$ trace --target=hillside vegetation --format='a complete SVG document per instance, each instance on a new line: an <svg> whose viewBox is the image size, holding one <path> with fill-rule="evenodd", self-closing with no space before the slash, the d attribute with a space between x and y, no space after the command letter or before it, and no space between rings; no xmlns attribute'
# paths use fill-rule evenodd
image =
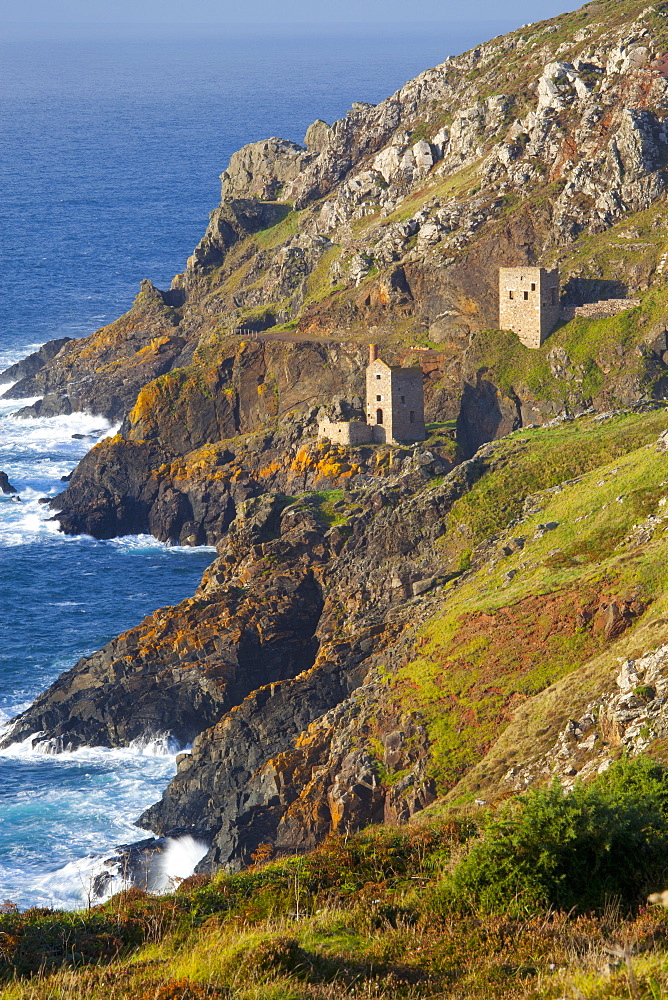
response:
<svg viewBox="0 0 668 1000"><path fill-rule="evenodd" d="M118 433L90 450L54 504L62 530L105 538L145 531L168 543L216 545L217 553L194 597L152 615L72 667L15 720L11 740L39 736L49 752L168 734L193 750L179 756L177 774L137 824L161 837L185 830L208 845L196 875L160 899L135 886L76 915L5 907L0 919L1 998L124 1000L404 998L523 998L537 1000L668 997L668 925L661 904L647 906L647 895L668 890L668 299L668 20L667 5L597 0L580 10L511 32L428 70L376 107L357 104L337 123L314 122L302 146L272 138L236 152L222 176L221 201L199 246L166 292L144 282L131 312L92 336L53 348L9 393L41 398L23 414L45 416L87 408L121 422ZM368 342L377 343L386 362L423 366L429 439L413 445L346 448L317 437L318 420L361 417ZM510 264L560 266L563 316L543 346L531 351L498 325L497 268ZM624 307L613 315L572 315L575 307L621 297Z"/></svg>
<svg viewBox="0 0 668 1000"><path fill-rule="evenodd" d="M421 998L491 998L624 997L661 998L668 987L668 920L660 906L649 911L640 904L648 889L663 883L668 832L668 776L662 767L643 759L617 764L592 784L567 796L558 788L528 795L496 815L460 814L446 822L416 830L373 829L350 838L331 838L309 856L268 863L260 850L255 864L243 874L193 877L162 899L133 888L84 913L68 915L35 909L18 915L7 903L0 917L2 996L6 1000L84 1000L194 1000L223 997L238 1000L332 1000L336 997Z"/></svg>

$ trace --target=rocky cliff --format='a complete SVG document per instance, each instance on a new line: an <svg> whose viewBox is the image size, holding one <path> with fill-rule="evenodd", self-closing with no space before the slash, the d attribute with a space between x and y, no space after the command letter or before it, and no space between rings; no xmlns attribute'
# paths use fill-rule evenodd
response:
<svg viewBox="0 0 668 1000"><path fill-rule="evenodd" d="M379 341L389 361L401 359L410 348L433 348L427 363L430 420L457 419L463 454L514 428L551 419L557 414L662 397L667 385L663 282L668 89L663 55L668 45L663 11L635 4L599 3L493 40L420 75L377 107L358 103L335 124L313 123L302 146L276 138L249 145L234 155L222 176L222 200L185 269L163 293L145 281L130 313L90 337L61 344L24 364L9 395L43 397L25 413L47 415L84 407L124 422L119 440L102 446L81 468L61 505L67 529L109 533L150 529L162 536L201 539L198 491L154 485L157 470L203 447L280 424L285 414L360 395L360 342ZM497 268L521 262L560 266L566 316L570 317L535 356L498 331ZM575 306L609 297L639 300L607 325L574 312ZM177 514L164 517L159 508L166 489ZM117 517L112 509L125 493L134 498ZM79 512L92 507L97 512L85 525Z"/></svg>
<svg viewBox="0 0 668 1000"><path fill-rule="evenodd" d="M430 69L376 107L358 104L335 124L313 123L302 146L274 138L239 150L222 176L222 200L183 274L163 293L145 281L130 313L84 340L52 344L12 374L11 398L40 395L25 417L87 408L123 422L117 435L91 449L54 505L62 529L103 538L145 530L169 542L217 544L218 554L194 598L154 615L69 671L16 722L11 739L33 737L50 749L168 734L194 748L179 758L178 775L140 822L160 834L187 827L211 843L203 867L243 864L263 842L283 852L310 847L327 834L377 821L402 822L459 797L499 796L551 773L603 766L629 743L628 726L655 735L641 743L661 752L662 682L656 670L647 674L653 693L622 705L614 688L616 659L651 658L665 641L665 452L654 447L668 420L660 404L668 392L668 295L665 288L668 33L663 8L599 1L560 18L523 28ZM378 342L387 361L423 364L430 439L418 446L341 448L316 439L321 410L340 419L360 413L367 343ZM510 332L497 330L497 268L519 262L561 267L564 319L540 350L527 350ZM588 752L568 742L570 716L579 734L597 735ZM582 310L577 305L623 297L625 308ZM596 705L608 705L613 723L587 723Z"/></svg>
<svg viewBox="0 0 668 1000"><path fill-rule="evenodd" d="M195 597L153 616L65 674L17 720L9 739L30 737L48 751L85 744L126 745L131 739L162 735L193 743L161 801L145 812L140 824L160 834L186 829L211 843L201 869L244 864L262 843L282 852L308 848L333 831L345 832L372 822L404 822L424 811L447 808L448 796L493 798L553 772L554 748L569 720L586 717L596 699L609 706L610 716L585 754L570 750L564 774L576 774L594 759L598 768L627 748L661 751L666 712L657 687L635 694L634 704L611 702L619 660L641 657L667 642L665 609L666 472L663 445L668 416L662 409L584 417L546 428L514 432L442 475L424 451L393 474L366 477L360 487L287 495L268 493L242 502ZM629 742L641 729L645 735L637 745Z"/></svg>

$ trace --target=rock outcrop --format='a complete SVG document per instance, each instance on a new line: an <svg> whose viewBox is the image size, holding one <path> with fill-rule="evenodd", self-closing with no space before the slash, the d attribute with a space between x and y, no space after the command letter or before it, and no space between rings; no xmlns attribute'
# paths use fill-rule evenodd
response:
<svg viewBox="0 0 668 1000"><path fill-rule="evenodd" d="M323 527L306 512L289 517L282 532L281 503L276 497L264 497L246 506L245 518L229 536L217 562L226 568L226 585L201 592L174 608L162 609L62 675L26 712L17 717L8 740L22 740L34 734L33 745L74 750L83 745L124 746L135 740L169 737L184 745L260 685L281 681L310 667L318 647L314 637L322 607L321 589L314 566L326 561L329 550ZM254 560L264 548L266 565L271 565L280 551L280 572L253 575Z"/></svg>
<svg viewBox="0 0 668 1000"><path fill-rule="evenodd" d="M11 484L8 477L6 473L0 470L0 490L3 494L10 495L15 494L19 491Z"/></svg>
<svg viewBox="0 0 668 1000"><path fill-rule="evenodd" d="M178 330L179 316L170 302L174 299L169 293L162 293L147 280L142 282L140 291L130 312L110 325L83 339L67 341L53 358L22 377L4 394L4 398L15 399L36 396L42 397L38 402L19 412L25 416L50 416L80 410L87 410L104 416L111 421L120 421L133 405L141 388L147 383L168 371L177 364L188 364L194 348Z"/></svg>
<svg viewBox="0 0 668 1000"><path fill-rule="evenodd" d="M380 486L352 499L353 508L345 526L331 528L327 536L337 553L322 572L324 603L316 635L320 646L313 665L288 681L263 685L196 739L191 754L180 757L178 774L159 803L142 815L141 824L160 833L175 827L190 827L204 812L210 823L211 849L202 863L202 870L222 864L241 864L265 840L296 848L312 845L329 832L346 830L388 816L406 818L434 798L433 784L426 774L426 756L399 726L415 729L416 722L390 709L388 765L404 771L401 787L381 787L377 763L364 752L352 755L349 748L368 735L370 718L378 708L382 686L376 668L403 653L402 637L420 615L419 607L406 608L406 599L429 591L447 571L437 545L449 508L489 466L490 458L481 458L453 471L441 486L431 486L425 473L416 473L393 485ZM213 566L204 590L214 585L221 561ZM261 572L260 562L250 569L254 581ZM281 522L296 515L287 507Z"/></svg>
<svg viewBox="0 0 668 1000"><path fill-rule="evenodd" d="M537 781L558 778L566 788L572 788L575 783L604 772L621 752L630 756L637 755L668 736L668 717L666 710L668 687L668 647L663 646L647 652L636 660L623 661L616 682L616 691L605 692L587 705L581 717L569 720L551 749L541 757L523 766L511 767L504 777L504 782L515 791L524 790Z"/></svg>
<svg viewBox="0 0 668 1000"><path fill-rule="evenodd" d="M0 375L0 384L20 381L34 375L49 362L56 358L64 347L73 338L65 337L47 342L35 352L6 369Z"/></svg>

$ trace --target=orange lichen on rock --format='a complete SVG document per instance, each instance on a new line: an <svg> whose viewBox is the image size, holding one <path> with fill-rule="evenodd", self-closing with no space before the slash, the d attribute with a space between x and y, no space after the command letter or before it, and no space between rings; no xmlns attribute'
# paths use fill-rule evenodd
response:
<svg viewBox="0 0 668 1000"><path fill-rule="evenodd" d="M273 460L269 465L260 469L258 475L262 478L266 478L272 476L281 470L283 464L277 460Z"/></svg>

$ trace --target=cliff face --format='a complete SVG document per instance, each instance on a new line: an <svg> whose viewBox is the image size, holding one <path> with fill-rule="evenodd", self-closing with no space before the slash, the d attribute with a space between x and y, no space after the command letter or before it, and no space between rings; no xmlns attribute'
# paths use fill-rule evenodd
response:
<svg viewBox="0 0 668 1000"><path fill-rule="evenodd" d="M53 345L23 366L11 396L44 395L25 416L88 408L122 422L119 434L91 449L54 505L62 530L106 537L139 531L186 544L214 543L219 553L193 599L154 615L69 671L17 721L11 738L38 733L50 747L124 744L135 738L168 733L194 745L162 799L141 820L160 834L185 826L209 838L205 867L242 864L261 842L289 851L373 821L405 822L441 796L503 795L520 781L541 780L560 755L554 748L569 719L612 697L614 658L639 656L665 643L665 453L653 447L667 420L653 405L668 394L668 295L665 289L668 31L662 9L605 2L503 36L426 72L376 107L357 105L335 124L313 123L302 146L274 138L235 153L222 178L222 200L183 274L164 293L145 282L130 313L85 340ZM387 362L423 365L429 439L419 446L341 448L315 438L318 414L342 419L360 413L367 342L378 342ZM525 263L561 267L565 319L538 351L497 326L497 267ZM599 725L595 760L613 759L631 723L615 701L615 733ZM575 315L573 305L633 295L640 302L612 316ZM575 772L587 758L577 746L568 758ZM645 713L661 734L661 704ZM645 709L633 704L633 726Z"/></svg>
<svg viewBox="0 0 668 1000"><path fill-rule="evenodd" d="M362 342L379 341L388 360L405 360L410 347L429 347L428 418L457 421L463 454L515 427L547 421L560 412L624 405L666 393L667 379L663 283L668 91L663 56L668 40L662 12L635 4L603 3L499 37L420 75L377 107L358 103L335 124L313 123L302 146L274 138L236 152L222 176L222 200L183 274L164 293L145 282L130 313L82 341L72 341L31 363L9 394L44 396L26 413L46 415L84 407L124 422L120 439L97 450L85 461L60 504L66 530L88 530L105 535L142 529L183 540L221 537L234 509L233 490L221 499L226 512L216 527L196 482L183 489L157 470L202 448L279 424L286 415L361 394ZM639 294L642 306L603 328L598 320L571 319L534 356L498 330L497 267L525 262L561 267L564 304ZM131 498L116 515L119 496Z"/></svg>
<svg viewBox="0 0 668 1000"><path fill-rule="evenodd" d="M288 494L348 486L359 476L388 474L419 460L424 447L397 449L369 447L350 450L317 440L317 416L321 399L331 400L330 413L340 419L356 414L363 403L364 353L357 346L330 344L236 343L214 381L204 385L197 375L179 370L145 387L118 436L93 448L78 466L65 493L53 500L62 529L69 533L87 532L101 538L134 532L150 532L160 539L188 544L218 543L234 516L238 503L271 490ZM455 443L437 430L428 443L430 457L423 461L440 473L450 469ZM436 387L427 396L439 395Z"/></svg>
<svg viewBox="0 0 668 1000"><path fill-rule="evenodd" d="M307 849L332 831L344 832L372 822L406 822L424 810L440 809L444 795L502 796L521 779L542 780L568 719L584 717L592 700L609 698L621 658L637 657L666 642L665 451L666 411L661 408L642 413L584 417L549 428L520 431L482 449L445 475L437 475L425 452L393 474L365 478L362 487L287 495L266 493L241 504L194 599L156 614L65 675L16 721L11 740L35 733L48 750L90 743L121 746L133 738L168 734L194 743L160 802L148 809L139 822L160 835L187 828L211 844L201 869L244 864L261 843L283 851ZM660 753L666 706L641 696L633 706L614 704L614 727L602 726L590 756L574 748L568 760L570 769L614 758L648 718L646 737L634 750L650 745Z"/></svg>

